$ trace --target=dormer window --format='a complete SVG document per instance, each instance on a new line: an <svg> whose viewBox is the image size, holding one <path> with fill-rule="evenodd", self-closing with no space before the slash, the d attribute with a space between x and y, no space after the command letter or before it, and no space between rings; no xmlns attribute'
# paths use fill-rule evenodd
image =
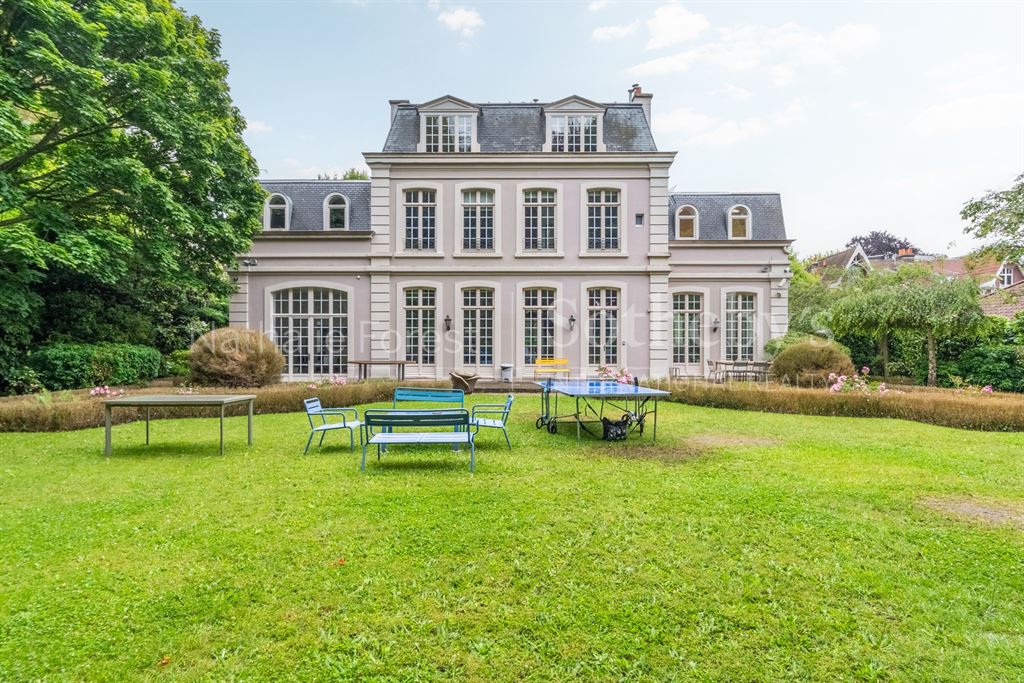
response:
<svg viewBox="0 0 1024 683"><path fill-rule="evenodd" d="M430 114L425 116L425 151L429 153L468 153L472 151L473 129L473 122L474 116L465 114Z"/></svg>
<svg viewBox="0 0 1024 683"><path fill-rule="evenodd" d="M751 221L750 210L746 206L738 205L731 208L728 215L729 223L729 239L750 239L751 235Z"/></svg>
<svg viewBox="0 0 1024 683"><path fill-rule="evenodd" d="M1000 287L1006 287L1011 286L1014 282L1012 267L1005 265L1000 268L998 274L998 278Z"/></svg>
<svg viewBox="0 0 1024 683"><path fill-rule="evenodd" d="M690 205L686 205L678 209L676 224L676 239L697 239L699 232L699 215L695 207Z"/></svg>
<svg viewBox="0 0 1024 683"><path fill-rule="evenodd" d="M552 115L550 124L552 152L596 152L598 148L598 117L594 115Z"/></svg>
<svg viewBox="0 0 1024 683"><path fill-rule="evenodd" d="M290 226L290 200L285 196L281 194L272 194L266 201L264 215L264 230L287 230Z"/></svg>
<svg viewBox="0 0 1024 683"><path fill-rule="evenodd" d="M349 218L348 203L346 197L340 194L332 194L325 199L324 212L324 226L325 230L341 230L348 229L349 225Z"/></svg>

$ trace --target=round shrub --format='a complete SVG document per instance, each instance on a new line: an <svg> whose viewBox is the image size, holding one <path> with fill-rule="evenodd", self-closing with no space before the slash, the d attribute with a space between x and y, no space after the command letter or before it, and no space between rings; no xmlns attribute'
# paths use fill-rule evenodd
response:
<svg viewBox="0 0 1024 683"><path fill-rule="evenodd" d="M276 383L280 378L285 362L284 358L277 346L265 335L259 331L234 328L220 328L203 335L191 347L188 362L191 380L197 384L210 386L253 387Z"/></svg>
<svg viewBox="0 0 1024 683"><path fill-rule="evenodd" d="M825 386L829 381L830 374L851 376L855 371L849 354L843 346L829 340L808 340L793 344L782 350L772 362L771 373L779 381L798 386Z"/></svg>

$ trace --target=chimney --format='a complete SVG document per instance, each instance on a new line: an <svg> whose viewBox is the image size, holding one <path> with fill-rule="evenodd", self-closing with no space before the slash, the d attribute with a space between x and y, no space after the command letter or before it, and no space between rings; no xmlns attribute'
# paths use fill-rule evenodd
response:
<svg viewBox="0 0 1024 683"><path fill-rule="evenodd" d="M915 253L913 248L900 248L898 251L898 258L903 259L912 259Z"/></svg>
<svg viewBox="0 0 1024 683"><path fill-rule="evenodd" d="M400 105L404 105L409 104L409 100L405 99L392 99L394 100L389 100L389 102L391 113L391 121L393 122L398 108Z"/></svg>
<svg viewBox="0 0 1024 683"><path fill-rule="evenodd" d="M639 84L633 84L629 91L629 102L632 103L638 101L641 105L648 125L651 125L651 103L653 96L651 93L644 93Z"/></svg>

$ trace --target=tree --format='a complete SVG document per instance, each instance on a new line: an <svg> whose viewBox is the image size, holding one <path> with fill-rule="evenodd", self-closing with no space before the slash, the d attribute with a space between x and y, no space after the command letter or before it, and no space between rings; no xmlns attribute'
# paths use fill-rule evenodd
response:
<svg viewBox="0 0 1024 683"><path fill-rule="evenodd" d="M883 258L895 258L901 249L914 249L912 243L904 238L899 238L886 231L874 230L863 236L856 236L847 241L846 248L859 244L868 256L879 256Z"/></svg>
<svg viewBox="0 0 1024 683"><path fill-rule="evenodd" d="M837 337L856 335L869 338L877 347L883 376L888 376L889 354L889 339L894 330L890 315L888 291L897 281L897 274L889 271L870 271L845 281L843 285L826 314L829 327Z"/></svg>
<svg viewBox="0 0 1024 683"><path fill-rule="evenodd" d="M328 173L317 173L317 180L369 180L370 178L368 173L354 167L350 167L339 177L337 173L332 174Z"/></svg>
<svg viewBox="0 0 1024 683"><path fill-rule="evenodd" d="M263 192L255 180L258 169L241 137L246 123L230 100L219 36L173 6L169 0L93 0L85 3L60 0L9 0L0 5L0 294L0 316L16 330L0 327L0 375L25 343L26 330L39 335L47 280L75 283L78 278L140 293L180 289L223 301L232 289L224 271L246 249L256 231ZM151 302L140 308L150 316L161 302Z"/></svg>
<svg viewBox="0 0 1024 683"><path fill-rule="evenodd" d="M964 231L979 238L989 240L1001 255L1017 258L1024 257L1024 174L1017 177L1012 187L1002 191L991 191L982 197L966 203L961 212L961 218L970 224Z"/></svg>

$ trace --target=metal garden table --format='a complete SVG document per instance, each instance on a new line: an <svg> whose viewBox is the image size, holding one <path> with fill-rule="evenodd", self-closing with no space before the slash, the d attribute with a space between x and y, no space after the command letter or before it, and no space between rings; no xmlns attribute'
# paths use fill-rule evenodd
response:
<svg viewBox="0 0 1024 683"><path fill-rule="evenodd" d="M150 410L154 407L179 407L209 406L220 407L220 454L224 455L224 419L226 406L244 402L248 402L248 445L252 446L253 430L253 406L256 395L176 394L174 395L145 395L133 397L122 397L105 401L105 456L110 456L112 449L111 437L112 417L112 409L116 407L145 407L146 445L150 443Z"/></svg>
<svg viewBox="0 0 1024 683"><path fill-rule="evenodd" d="M606 405L631 416L633 423L630 431L637 430L642 434L647 416L653 416L652 440L656 440L658 399L667 396L670 392L636 385L604 380L546 380L535 382L542 387L541 413L536 422L536 428L547 427L549 433L556 434L558 422L575 422L577 441L583 430L596 436L587 425L599 421L603 415ZM574 412L558 415L558 397L559 393L574 401ZM595 418L588 420L588 413ZM595 409L595 403L600 405Z"/></svg>

